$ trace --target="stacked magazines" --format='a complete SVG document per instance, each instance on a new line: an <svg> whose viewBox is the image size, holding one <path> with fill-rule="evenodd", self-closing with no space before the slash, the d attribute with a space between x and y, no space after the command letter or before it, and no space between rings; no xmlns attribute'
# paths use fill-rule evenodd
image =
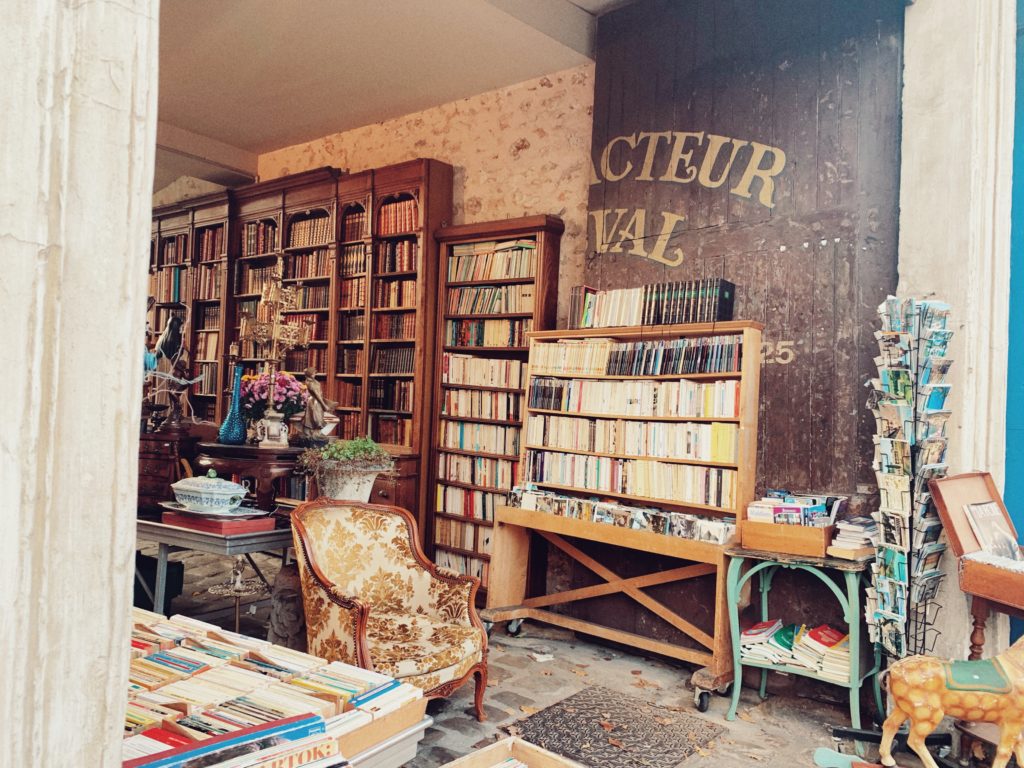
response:
<svg viewBox="0 0 1024 768"><path fill-rule="evenodd" d="M760 665L783 665L805 669L828 681L847 685L850 678L850 657L848 636L826 624L811 628L804 625L789 624L785 625L779 620L768 620L754 625L740 633L741 659L745 662Z"/></svg>

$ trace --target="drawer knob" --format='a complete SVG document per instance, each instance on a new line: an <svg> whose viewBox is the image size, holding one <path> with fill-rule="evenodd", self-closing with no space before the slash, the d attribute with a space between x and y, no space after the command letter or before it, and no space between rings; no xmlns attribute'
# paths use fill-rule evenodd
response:
<svg viewBox="0 0 1024 768"><path fill-rule="evenodd" d="M383 498L387 498L389 494L388 494L387 490L383 489L379 489L377 493L378 496Z"/></svg>

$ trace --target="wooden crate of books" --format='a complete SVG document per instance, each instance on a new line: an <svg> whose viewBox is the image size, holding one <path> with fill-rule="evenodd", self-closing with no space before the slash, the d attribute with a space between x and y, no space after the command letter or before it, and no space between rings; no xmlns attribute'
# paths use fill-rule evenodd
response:
<svg viewBox="0 0 1024 768"><path fill-rule="evenodd" d="M738 526L741 544L744 549L825 558L836 531L835 523L839 511L846 507L846 497L806 496L793 494L783 491L773 491L762 499L753 502L741 513Z"/></svg>
<svg viewBox="0 0 1024 768"><path fill-rule="evenodd" d="M732 676L725 599L725 548L735 534L735 521L753 497L756 456L761 327L759 323L740 321L701 324L595 328L531 333L526 405L525 410L521 509L500 508L493 536L494 570L487 605L490 620L535 619L707 666L711 680L727 680ZM549 607L621 593L681 633L671 642L551 611ZM607 582L540 596L527 596L527 568L531 532ZM645 587L713 577L713 611L700 605L699 616L682 615L643 591ZM686 561L640 577L622 578L617 572L621 562L635 557L621 549L657 553ZM565 538L590 540L622 548L601 563Z"/></svg>
<svg viewBox="0 0 1024 768"><path fill-rule="evenodd" d="M443 768L518 768L584 768L580 764L516 737L508 737L448 763L444 764Z"/></svg>

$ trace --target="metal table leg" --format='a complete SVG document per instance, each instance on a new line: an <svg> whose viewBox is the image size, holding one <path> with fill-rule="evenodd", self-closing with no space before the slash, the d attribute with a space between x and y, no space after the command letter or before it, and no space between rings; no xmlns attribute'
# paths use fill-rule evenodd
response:
<svg viewBox="0 0 1024 768"><path fill-rule="evenodd" d="M732 697L730 707L726 719L730 721L735 719L740 697L742 682L742 668L739 651L740 647L740 635L738 597L738 588L739 576L743 561L741 557L732 557L728 566L727 579L727 599L730 623L730 631L734 673L732 687Z"/></svg>
<svg viewBox="0 0 1024 768"><path fill-rule="evenodd" d="M155 589L153 599L153 609L155 613L165 614L164 602L166 589L167 569L168 556L170 548L168 544L160 542L158 552Z"/></svg>

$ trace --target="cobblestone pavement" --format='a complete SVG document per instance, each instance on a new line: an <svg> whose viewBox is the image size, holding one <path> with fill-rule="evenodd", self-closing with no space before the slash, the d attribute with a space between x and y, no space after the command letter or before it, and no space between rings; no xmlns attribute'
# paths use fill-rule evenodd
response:
<svg viewBox="0 0 1024 768"><path fill-rule="evenodd" d="M848 723L848 709L835 703L789 695L770 695L767 701L760 701L754 690L744 688L737 721L725 722L729 699L712 695L710 710L702 715L695 710L689 680L691 669L684 665L634 655L593 643L561 630L527 623L517 637L509 636L501 625L495 627L490 640L489 683L485 702L489 720L479 724L472 713L473 689L472 680L448 699L431 701L427 708L435 723L426 733L415 758L407 768L434 768L506 734L504 728L540 709L560 701L590 685L599 685L664 707L713 720L727 728L724 734L685 762L685 768L731 768L735 766L813 766L812 753L818 747L835 747L827 726ZM216 612L211 622L233 629L233 599L210 596L206 589L229 580L232 559L192 552L171 554L171 558L185 563L185 584L182 596L175 598L169 611L192 615ZM242 606L241 631L254 636L266 636L268 605ZM272 583L281 559L266 555L255 555L256 562ZM921 765L915 758L900 754L900 765L908 768ZM530 653L553 655L552 661L537 662ZM156 547L146 547L143 552L154 555Z"/></svg>

